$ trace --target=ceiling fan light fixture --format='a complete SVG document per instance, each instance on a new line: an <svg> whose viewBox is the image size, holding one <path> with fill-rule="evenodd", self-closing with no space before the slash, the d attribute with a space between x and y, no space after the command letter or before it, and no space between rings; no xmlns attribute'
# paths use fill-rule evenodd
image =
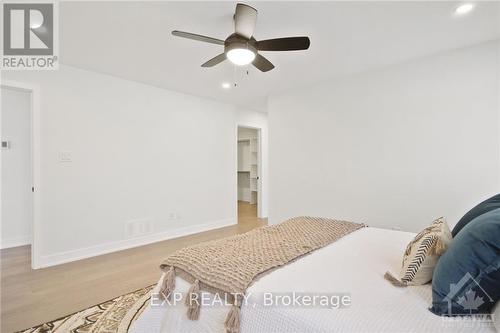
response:
<svg viewBox="0 0 500 333"><path fill-rule="evenodd" d="M259 51L292 51L307 50L310 45L310 41L308 37L304 36L277 38L257 41L253 36L257 15L257 10L250 6L238 2L233 18L234 20L234 33L230 35L224 40L219 39L197 34L176 30L172 31L172 35L180 37L224 46L224 52L219 54L205 62L200 66L205 68L209 67L213 67L221 63L227 59L235 65L242 66L251 64L262 72L267 72L276 67L271 62L259 53Z"/></svg>
<svg viewBox="0 0 500 333"><path fill-rule="evenodd" d="M227 58L234 64L240 66L247 65L251 63L252 63L256 56L255 52L251 51L250 49L244 48L235 48L228 50L226 54Z"/></svg>

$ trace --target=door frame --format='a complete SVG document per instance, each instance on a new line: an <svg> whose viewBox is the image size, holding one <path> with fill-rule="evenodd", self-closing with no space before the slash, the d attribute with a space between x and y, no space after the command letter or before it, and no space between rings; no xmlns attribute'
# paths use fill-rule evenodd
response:
<svg viewBox="0 0 500 333"><path fill-rule="evenodd" d="M257 218L265 218L263 208L262 182L266 180L263 179L262 164L262 128L238 123L236 125L236 133L235 137L236 149L236 170L237 172L238 166L238 134L239 128L243 128L252 129L257 131L258 143L258 173L257 188L258 192L257 199ZM236 210L237 212L238 192L238 176L236 172Z"/></svg>
<svg viewBox="0 0 500 333"><path fill-rule="evenodd" d="M41 125L40 127L41 118L40 91L39 86L21 82L2 80L0 87L30 93L30 99L31 141L31 163L32 185L34 190L32 193L32 212L31 235L31 267L35 269L39 268L40 257L39 248L39 235L41 216L41 167Z"/></svg>

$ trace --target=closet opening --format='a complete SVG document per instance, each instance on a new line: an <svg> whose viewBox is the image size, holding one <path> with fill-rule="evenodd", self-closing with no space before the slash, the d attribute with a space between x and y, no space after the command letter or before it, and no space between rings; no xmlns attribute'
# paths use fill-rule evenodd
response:
<svg viewBox="0 0 500 333"><path fill-rule="evenodd" d="M260 130L253 128L239 126L237 138L237 183L238 189L237 193L238 205L238 219L239 223L247 218L258 218L259 199L261 192L260 175L261 171L261 147Z"/></svg>

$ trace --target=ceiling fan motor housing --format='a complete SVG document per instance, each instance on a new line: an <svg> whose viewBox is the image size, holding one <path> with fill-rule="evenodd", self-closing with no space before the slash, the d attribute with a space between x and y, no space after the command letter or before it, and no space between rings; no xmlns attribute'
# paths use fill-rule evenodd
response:
<svg viewBox="0 0 500 333"><path fill-rule="evenodd" d="M255 54L257 54L256 40L252 37L251 39L248 39L242 36L235 33L234 33L227 38L224 43L224 52L226 53L233 49L247 49L251 51Z"/></svg>

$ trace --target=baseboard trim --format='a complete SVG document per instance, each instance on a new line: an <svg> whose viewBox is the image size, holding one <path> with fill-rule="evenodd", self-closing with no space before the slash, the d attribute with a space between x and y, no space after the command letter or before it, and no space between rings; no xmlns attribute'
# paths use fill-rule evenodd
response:
<svg viewBox="0 0 500 333"><path fill-rule="evenodd" d="M202 232L221 228L237 224L237 218L232 219L228 219L191 226L150 234L144 236L116 241L84 248L38 257L37 264L34 269L49 267L88 258L141 246L189 235Z"/></svg>
<svg viewBox="0 0 500 333"><path fill-rule="evenodd" d="M4 249L21 246L30 245L31 243L31 236L29 235L24 235L26 236L15 237L6 239L1 241L0 248L0 249Z"/></svg>

